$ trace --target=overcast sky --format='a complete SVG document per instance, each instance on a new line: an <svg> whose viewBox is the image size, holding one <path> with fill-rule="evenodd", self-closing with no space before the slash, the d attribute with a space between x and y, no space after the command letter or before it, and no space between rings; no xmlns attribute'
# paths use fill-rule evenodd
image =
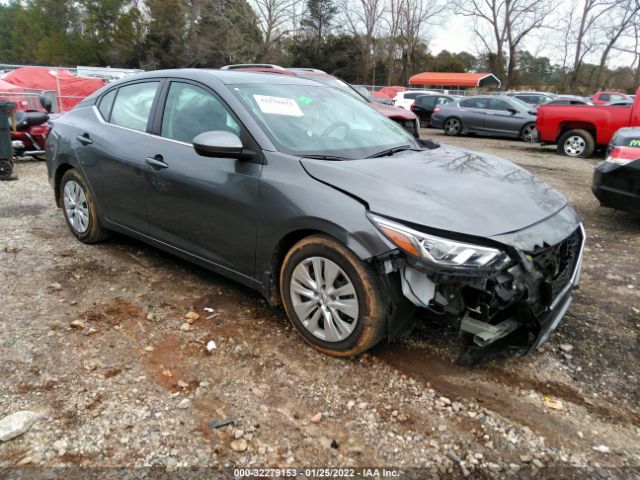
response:
<svg viewBox="0 0 640 480"><path fill-rule="evenodd" d="M429 41L429 48L432 53L436 54L443 50L447 50L455 53L465 51L477 55L480 46L472 31L472 20L466 16L451 14L442 26L428 28L425 33ZM548 56L552 63L562 63L559 41L555 37L556 30L546 30L532 35L524 41L524 48L529 50L533 54ZM612 52L609 57L609 66L630 66L633 61L633 55L616 52ZM586 60L593 63L599 63L599 51L595 54Z"/></svg>

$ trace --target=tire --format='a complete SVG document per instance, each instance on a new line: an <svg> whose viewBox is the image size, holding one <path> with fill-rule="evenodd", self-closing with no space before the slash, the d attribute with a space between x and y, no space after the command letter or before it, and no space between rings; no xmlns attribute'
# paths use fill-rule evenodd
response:
<svg viewBox="0 0 640 480"><path fill-rule="evenodd" d="M536 133L536 123L528 123L523 126L520 133L520 137L522 141L526 142L531 143L535 141Z"/></svg>
<svg viewBox="0 0 640 480"><path fill-rule="evenodd" d="M461 135L463 129L463 125L460 119L456 117L450 117L444 120L443 127L445 135L452 136L457 136Z"/></svg>
<svg viewBox="0 0 640 480"><path fill-rule="evenodd" d="M296 243L285 256L280 273L280 295L288 318L304 339L316 349L326 354L337 357L348 357L362 353L381 341L387 335L387 320L379 277L374 268L364 263L347 248L331 237L324 235L312 235ZM327 274L334 277L331 284L316 288L318 284L327 280ZM331 295L332 290L342 289L343 293L335 298ZM313 282L319 278L316 269L321 271L320 282ZM299 294L302 290L309 295ZM339 321L334 320L337 314Z"/></svg>
<svg viewBox="0 0 640 480"><path fill-rule="evenodd" d="M109 237L109 232L101 226L97 214L97 206L90 190L87 186L86 182L77 170L71 169L65 172L60 182L60 197L59 202L62 208L65 220L69 229L81 242L89 244L99 242Z"/></svg>
<svg viewBox="0 0 640 480"><path fill-rule="evenodd" d="M414 122L412 134L413 134L414 138L419 139L420 137L420 121L419 117L417 117L415 122Z"/></svg>
<svg viewBox="0 0 640 480"><path fill-rule="evenodd" d="M0 180L7 180L11 178L12 177L13 169L13 164L11 160L7 159L1 159L0 162Z"/></svg>
<svg viewBox="0 0 640 480"><path fill-rule="evenodd" d="M595 141L591 133L582 129L573 129L564 133L559 139L557 145L557 153L561 155L579 158L587 158L591 156L595 150Z"/></svg>

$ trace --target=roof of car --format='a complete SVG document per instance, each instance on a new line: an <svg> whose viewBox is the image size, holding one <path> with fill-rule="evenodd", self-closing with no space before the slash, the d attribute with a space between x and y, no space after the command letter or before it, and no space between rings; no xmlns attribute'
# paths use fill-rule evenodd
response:
<svg viewBox="0 0 640 480"><path fill-rule="evenodd" d="M318 85L318 83L310 80L291 75L272 75L258 72L239 69L233 70L207 69L184 68L184 69L155 70L129 76L122 80L113 83L112 85L128 82L132 80L159 77L173 77L199 80L205 80L208 78L214 78L225 84L234 84L238 83L247 84L289 84L312 85Z"/></svg>

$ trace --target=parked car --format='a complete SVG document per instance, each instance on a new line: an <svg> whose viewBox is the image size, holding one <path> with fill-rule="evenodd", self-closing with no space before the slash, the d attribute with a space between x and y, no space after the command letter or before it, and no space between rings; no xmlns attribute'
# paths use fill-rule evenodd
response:
<svg viewBox="0 0 640 480"><path fill-rule="evenodd" d="M413 134L415 138L419 138L419 131L420 125L417 116L411 112L385 103L375 101L363 95L348 83L337 77L328 74L322 70L310 68L285 68L277 65L263 64L239 64L235 65L228 65L221 68L225 70L231 70L252 72L273 73L300 77L320 82L343 91L366 103L387 117L395 121L408 131Z"/></svg>
<svg viewBox="0 0 640 480"><path fill-rule="evenodd" d="M605 160L597 164L593 177L592 190L600 202L601 206L608 207L640 215L640 127L618 129L607 148L607 155Z"/></svg>
<svg viewBox="0 0 640 480"><path fill-rule="evenodd" d="M537 138L543 144L556 144L558 154L583 158L590 157L598 146L606 146L611 140L615 132L620 128L632 126L640 126L640 107L637 98L632 105L626 106L606 106L602 105L586 106L569 105L565 106L540 106L537 115Z"/></svg>
<svg viewBox="0 0 640 480"><path fill-rule="evenodd" d="M598 105L602 105L623 100L630 100L628 96L621 92L608 92L604 91L595 93L591 98L593 104Z"/></svg>
<svg viewBox="0 0 640 480"><path fill-rule="evenodd" d="M435 108L452 102L460 98L459 96L445 95L421 95L416 97L415 102L410 106L411 111L417 115L420 120L422 126L425 127L430 124L431 116Z"/></svg>
<svg viewBox="0 0 640 480"><path fill-rule="evenodd" d="M405 109L410 110L412 105L417 97L421 95L428 95L437 94L437 92L433 92L425 90L405 90L407 91L398 92L393 99L393 104L397 107Z"/></svg>
<svg viewBox="0 0 640 480"><path fill-rule="evenodd" d="M386 105L393 106L393 101L387 98L377 97L373 96L370 90L366 87L362 85L351 85L355 90L364 97L373 102L380 103Z"/></svg>
<svg viewBox="0 0 640 480"><path fill-rule="evenodd" d="M407 90L406 87L398 86L387 86L379 88L381 89L372 93L373 96L383 98L387 98L391 100L395 97L398 92L405 91Z"/></svg>
<svg viewBox="0 0 640 480"><path fill-rule="evenodd" d="M47 145L48 177L70 232L83 243L96 243L115 231L134 237L228 277L262 293L271 305L283 304L286 315L305 340L320 351L337 356L357 355L384 339L410 332L414 322L413 309L421 306L440 318L450 318L468 344L465 358L470 361L498 344L525 353L545 342L571 305L571 290L578 282L585 235L579 218L562 195L524 169L497 157L420 141L352 95L310 80L291 76L204 69L183 69L141 73L117 82L90 96L54 123Z"/></svg>
<svg viewBox="0 0 640 480"><path fill-rule="evenodd" d="M575 96L570 96L559 96L555 98L544 104L548 106L553 105L593 105L593 103L581 97Z"/></svg>
<svg viewBox="0 0 640 480"><path fill-rule="evenodd" d="M528 91L526 92L506 92L502 94L504 95L516 98L521 101L530 105L535 106L539 105L546 104L556 98L556 96L552 94L545 92L540 92Z"/></svg>
<svg viewBox="0 0 640 480"><path fill-rule="evenodd" d="M535 134L536 114L531 107L515 98L504 96L475 96L461 99L435 108L431 118L431 126L435 128L443 128L446 135L454 136L468 133L487 134L520 138L525 141L533 141Z"/></svg>

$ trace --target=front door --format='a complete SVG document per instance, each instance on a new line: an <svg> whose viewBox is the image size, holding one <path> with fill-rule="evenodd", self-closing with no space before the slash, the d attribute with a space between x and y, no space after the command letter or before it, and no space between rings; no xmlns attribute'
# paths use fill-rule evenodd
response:
<svg viewBox="0 0 640 480"><path fill-rule="evenodd" d="M151 236L219 266L250 277L254 276L258 183L262 165L245 160L205 157L197 154L192 145L193 138L206 131L225 130L237 134L246 146L252 140L236 118L217 95L206 87L184 81L171 81L164 100L157 112L162 119L158 137L145 174Z"/></svg>
<svg viewBox="0 0 640 480"><path fill-rule="evenodd" d="M490 132L500 133L509 135L518 134L520 129L524 123L526 114L515 107L506 101L499 99L491 98L486 113L485 128Z"/></svg>

